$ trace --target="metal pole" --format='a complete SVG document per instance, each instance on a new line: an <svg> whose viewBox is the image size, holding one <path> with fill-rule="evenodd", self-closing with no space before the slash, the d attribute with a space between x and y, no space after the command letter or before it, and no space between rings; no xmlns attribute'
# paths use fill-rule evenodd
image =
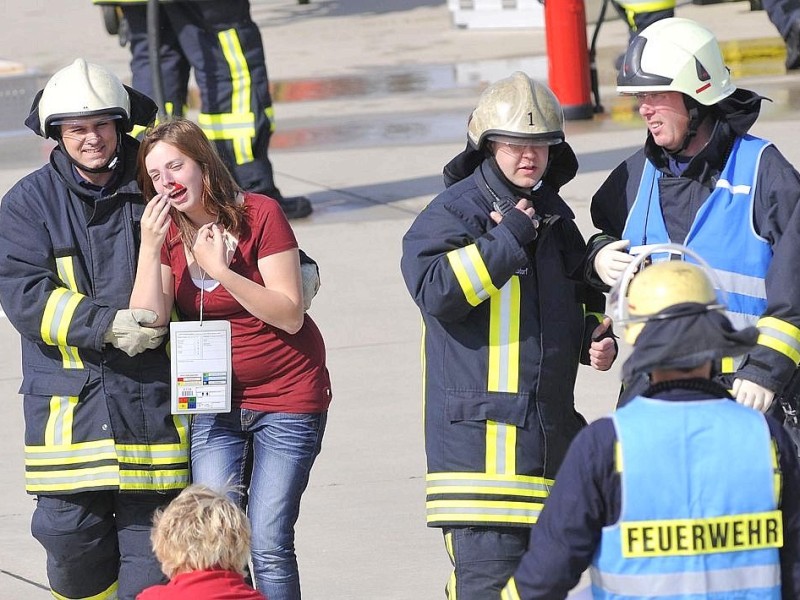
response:
<svg viewBox="0 0 800 600"><path fill-rule="evenodd" d="M166 121L168 117L165 105L164 94L163 79L160 62L159 0L148 0L147 7L148 56L150 65L154 96L153 100L157 103L158 111L157 118L160 123Z"/></svg>

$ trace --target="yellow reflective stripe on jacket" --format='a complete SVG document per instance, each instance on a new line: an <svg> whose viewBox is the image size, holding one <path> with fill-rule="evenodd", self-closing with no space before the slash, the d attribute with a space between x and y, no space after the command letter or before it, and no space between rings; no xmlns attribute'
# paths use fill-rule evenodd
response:
<svg viewBox="0 0 800 600"><path fill-rule="evenodd" d="M66 289L60 288L53 291L48 299L43 316L41 326L42 339L46 344L58 346L62 357L62 366L66 369L81 369L85 367L78 351L77 347L67 345L67 338L71 321L78 304L85 296L80 294L75 277L73 256L56 257L56 265L59 277Z"/></svg>
<svg viewBox="0 0 800 600"><path fill-rule="evenodd" d="M189 484L189 471L188 466L186 468L176 469L142 470L120 469L120 478L119 487L121 491L140 490L158 490L181 489L185 487Z"/></svg>
<svg viewBox="0 0 800 600"><path fill-rule="evenodd" d="M788 322L772 317L763 317L756 322L760 332L757 343L770 348L785 355L796 364L800 363L800 329Z"/></svg>
<svg viewBox="0 0 800 600"><path fill-rule="evenodd" d="M676 5L676 0L624 0L618 2L628 15L661 11L665 10L674 9Z"/></svg>
<svg viewBox="0 0 800 600"><path fill-rule="evenodd" d="M486 426L486 474L513 475L516 471L516 450L517 430L515 426L488 420Z"/></svg>
<svg viewBox="0 0 800 600"><path fill-rule="evenodd" d="M54 493L96 488L119 487L119 468L113 439L103 439L94 441L70 444L39 446L25 445L26 491L30 493Z"/></svg>
<svg viewBox="0 0 800 600"><path fill-rule="evenodd" d="M44 343L54 346L58 346L61 351L64 363L64 368L83 368L83 364L79 356L76 348L68 346L67 339L70 324L76 308L84 296L63 288L57 288L50 295L47 301L42 319L40 331Z"/></svg>
<svg viewBox="0 0 800 600"><path fill-rule="evenodd" d="M45 429L44 441L47 446L60 446L72 444L72 429L75 409L79 401L79 397L75 396L53 396L50 400L50 411Z"/></svg>
<svg viewBox="0 0 800 600"><path fill-rule="evenodd" d="M494 285L476 246L472 244L449 252L447 256L455 275L468 303L473 306L477 306L492 295L498 293L498 289Z"/></svg>
<svg viewBox="0 0 800 600"><path fill-rule="evenodd" d="M544 478L527 476L474 473L433 473L426 476L427 485L426 494L438 498L426 500L427 523L434 524L441 522L488 522L495 523L500 522L530 525L536 522L554 481ZM487 497L495 496L499 499L462 499L466 495ZM507 499L514 496L519 497L519 501Z"/></svg>
<svg viewBox="0 0 800 600"><path fill-rule="evenodd" d="M63 596L51 589L50 592L56 600L118 600L118 581L116 581L105 590L95 595L79 598L69 597Z"/></svg>
<svg viewBox="0 0 800 600"><path fill-rule="evenodd" d="M146 444L116 444L116 450L120 464L120 490L180 489L189 484L190 473L188 466L189 440L188 432L189 424L188 417L184 415L173 415L173 420L179 439L179 443L144 445ZM142 465L150 465L162 467L157 469L136 469Z"/></svg>
<svg viewBox="0 0 800 600"><path fill-rule="evenodd" d="M587 316L592 317L596 320L598 325L602 323L605 317L606 316L602 313L595 312L591 311L586 311L585 309L585 305L583 305L584 311L584 315Z"/></svg>
<svg viewBox="0 0 800 600"><path fill-rule="evenodd" d="M430 495L437 494L464 494L468 493L488 495L519 496L545 499L549 494L549 490L554 483L553 479L523 475L510 475L456 472L449 473L439 472L426 475L426 493Z"/></svg>
<svg viewBox="0 0 800 600"><path fill-rule="evenodd" d="M141 140L144 134L150 127L154 127L162 122L156 117L152 125L142 125L134 124L128 135L136 139ZM175 107L175 103L171 102L165 102L164 107L167 116L171 117L176 114ZM181 115L184 115L188 113L189 109L188 105L185 104L182 109Z"/></svg>
<svg viewBox="0 0 800 600"><path fill-rule="evenodd" d="M188 448L188 445L182 444L126 445L117 443L116 448L119 460L121 462L132 464L151 464L155 465L172 464L185 462Z"/></svg>
<svg viewBox="0 0 800 600"><path fill-rule="evenodd" d="M433 524L440 522L481 522L492 523L501 522L528 525L535 524L544 505L543 503L483 500L431 500L426 502L427 522Z"/></svg>
<svg viewBox="0 0 800 600"><path fill-rule="evenodd" d="M518 391L519 375L520 297L520 285L518 276L512 276L499 292L491 295L490 306L488 372L488 391L509 392L514 393Z"/></svg>
<svg viewBox="0 0 800 600"><path fill-rule="evenodd" d="M79 443L47 446L25 446L25 465L32 467L56 466L104 461L109 460L116 461L117 456L114 442L111 438Z"/></svg>
<svg viewBox="0 0 800 600"><path fill-rule="evenodd" d="M521 600L516 584L514 577L512 576L504 588L501 592L501 600Z"/></svg>
<svg viewBox="0 0 800 600"><path fill-rule="evenodd" d="M780 468L779 459L779 452L777 443L773 437L771 440L771 447L772 453L771 460L773 472L774 497L776 505L780 506L781 502L783 481L782 473Z"/></svg>

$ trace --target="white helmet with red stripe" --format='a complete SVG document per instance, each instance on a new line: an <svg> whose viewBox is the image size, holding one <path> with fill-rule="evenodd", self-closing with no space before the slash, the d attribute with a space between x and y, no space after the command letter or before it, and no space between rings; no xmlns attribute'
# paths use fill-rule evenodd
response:
<svg viewBox="0 0 800 600"><path fill-rule="evenodd" d="M685 18L666 18L648 26L632 40L626 52L617 80L617 92L623 94L652 93L671 91L682 93L709 107L730 95L737 89L731 80L730 73L724 62L721 50L713 33L696 22Z"/></svg>

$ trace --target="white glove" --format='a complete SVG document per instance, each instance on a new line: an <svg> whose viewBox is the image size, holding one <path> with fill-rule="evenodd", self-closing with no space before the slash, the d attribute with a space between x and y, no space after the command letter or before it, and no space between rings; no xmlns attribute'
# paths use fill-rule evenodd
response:
<svg viewBox="0 0 800 600"><path fill-rule="evenodd" d="M128 356L132 357L148 349L155 349L161 344L168 330L166 327L150 327L142 326L155 322L158 315L152 311L144 309L122 309L117 312L112 323L104 335L104 341L125 352Z"/></svg>
<svg viewBox="0 0 800 600"><path fill-rule="evenodd" d="M302 290L303 298L304 310L308 311L311 305L313 298L316 296L321 284L318 267L315 263L301 263Z"/></svg>
<svg viewBox="0 0 800 600"><path fill-rule="evenodd" d="M775 393L749 380L736 378L733 383L732 390L732 394L738 403L747 406L764 413L768 410L772 403Z"/></svg>
<svg viewBox="0 0 800 600"><path fill-rule="evenodd" d="M613 286L621 276L628 264L634 260L634 257L623 251L629 247L630 242L627 240L619 240L604 246L597 254L594 259L594 268L601 280L609 286Z"/></svg>

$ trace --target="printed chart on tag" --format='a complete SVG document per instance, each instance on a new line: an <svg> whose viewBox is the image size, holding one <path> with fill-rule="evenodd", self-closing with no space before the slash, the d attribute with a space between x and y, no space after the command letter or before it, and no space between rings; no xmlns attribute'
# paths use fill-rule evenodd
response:
<svg viewBox="0 0 800 600"><path fill-rule="evenodd" d="M197 322L171 323L172 380L172 405L173 413L180 414L191 413L226 412L230 410L231 400L230 324L224 321L206 321L201 324Z"/></svg>

